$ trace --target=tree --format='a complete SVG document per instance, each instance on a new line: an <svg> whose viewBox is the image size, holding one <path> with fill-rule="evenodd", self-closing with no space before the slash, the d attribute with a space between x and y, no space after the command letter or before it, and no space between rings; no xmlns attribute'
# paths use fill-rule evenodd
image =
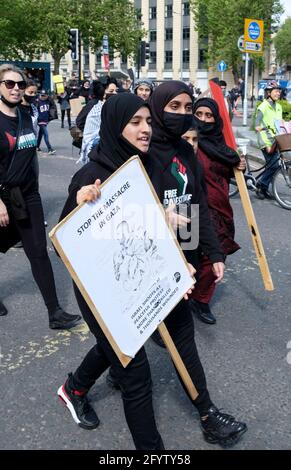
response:
<svg viewBox="0 0 291 470"><path fill-rule="evenodd" d="M0 0L0 55L8 59L23 59L27 54L29 57L38 56L43 52L50 53L54 60L54 73L59 73L60 60L68 50L68 28L78 28L81 34L82 39L90 45L94 51L101 47L103 35L108 35L110 47L125 55L135 52L138 42L143 34L138 19L138 11L129 0L41 0L17 0L13 1L13 8L7 8L7 1Z"/></svg>
<svg viewBox="0 0 291 470"><path fill-rule="evenodd" d="M274 40L274 46L275 44L277 58L280 63L285 63L291 65L291 18L288 18L278 32Z"/></svg>
<svg viewBox="0 0 291 470"><path fill-rule="evenodd" d="M279 17L283 10L279 0L260 0L258 3L253 0L190 0L191 7L200 39L208 38L208 46L207 57L209 66L214 66L220 59L224 59L231 65L234 76L237 76L239 64L241 63L241 52L238 50L237 43L239 37L244 34L244 18L251 18L260 19L264 20L264 44L265 48L269 44L272 27L278 23ZM263 61L261 56L252 56L257 66L261 69L263 68Z"/></svg>

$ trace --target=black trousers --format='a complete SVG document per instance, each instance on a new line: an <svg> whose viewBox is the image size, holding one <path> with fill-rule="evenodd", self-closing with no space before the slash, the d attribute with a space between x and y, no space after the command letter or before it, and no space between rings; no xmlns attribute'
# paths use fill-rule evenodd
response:
<svg viewBox="0 0 291 470"><path fill-rule="evenodd" d="M58 305L55 283L51 264L48 256L45 230L43 209L41 199L39 193L35 191L24 196L29 217L22 221L16 221L13 217L9 210L10 223L15 225L20 235L24 251L30 263L33 276L38 286L49 312L54 311Z"/></svg>
<svg viewBox="0 0 291 470"><path fill-rule="evenodd" d="M91 331L97 339L97 343L88 353L81 364L73 375L73 386L78 390L89 390L95 382L110 365L113 369L114 375L120 384L126 420L128 424L136 449L145 450L163 449L163 443L155 422L152 398L152 385L150 368L144 347L140 350L126 368L122 366L79 291L75 285L74 287L76 296L81 312ZM212 404L207 388L204 372L199 357L194 338L194 328L192 315L185 301L181 301L168 317L165 322L188 371L199 393L198 399L192 402L197 408L201 416L205 415Z"/></svg>
<svg viewBox="0 0 291 470"><path fill-rule="evenodd" d="M65 113L67 113L67 118L69 127L71 127L71 112L70 107L69 109L63 110L61 110L61 122L63 126L64 123Z"/></svg>

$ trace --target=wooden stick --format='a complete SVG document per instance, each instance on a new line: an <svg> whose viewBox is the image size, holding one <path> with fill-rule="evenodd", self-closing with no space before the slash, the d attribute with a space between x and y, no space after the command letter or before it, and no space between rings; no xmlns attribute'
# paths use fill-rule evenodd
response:
<svg viewBox="0 0 291 470"><path fill-rule="evenodd" d="M177 349L172 339L164 322L162 322L158 328L160 334L175 365L184 384L192 400L194 400L198 397L198 393L187 370Z"/></svg>
<svg viewBox="0 0 291 470"><path fill-rule="evenodd" d="M242 171L234 169L237 183L245 215L250 231L261 273L265 289L269 291L275 290L274 289L272 278L270 273L261 238L253 210L248 191ZM237 150L237 146L225 102L221 89L215 81L210 80L209 83L212 94L213 97L218 104L220 115L223 121L223 133L225 138L226 144L235 150Z"/></svg>
<svg viewBox="0 0 291 470"><path fill-rule="evenodd" d="M261 272L262 277L264 284L266 290L270 291L274 290L274 287L264 249L260 234L256 221L251 202L242 171L234 169L236 181L237 183L247 223L251 233L253 243L258 261Z"/></svg>

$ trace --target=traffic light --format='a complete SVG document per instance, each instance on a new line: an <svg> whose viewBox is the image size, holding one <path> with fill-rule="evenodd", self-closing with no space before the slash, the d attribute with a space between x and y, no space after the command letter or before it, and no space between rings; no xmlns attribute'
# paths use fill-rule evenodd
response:
<svg viewBox="0 0 291 470"><path fill-rule="evenodd" d="M141 41L140 44L140 64L141 66L145 66L146 62L146 60L148 60L150 56L150 47L149 43L145 42L146 41Z"/></svg>
<svg viewBox="0 0 291 470"><path fill-rule="evenodd" d="M77 61L79 57L79 30L75 28L73 28L68 31L68 49L71 49L71 53L72 59Z"/></svg>

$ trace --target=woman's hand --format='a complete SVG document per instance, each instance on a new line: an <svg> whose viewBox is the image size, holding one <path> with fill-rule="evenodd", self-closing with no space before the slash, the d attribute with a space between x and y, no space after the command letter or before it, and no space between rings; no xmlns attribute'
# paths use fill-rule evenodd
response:
<svg viewBox="0 0 291 470"><path fill-rule="evenodd" d="M101 196L101 191L99 187L101 183L101 179L97 179L94 184L83 186L77 193L76 200L78 205L79 205L84 202L94 201Z"/></svg>
<svg viewBox="0 0 291 470"><path fill-rule="evenodd" d="M213 264L212 268L213 272L216 277L215 283L216 283L220 282L223 278L224 274L225 264L222 262L217 262Z"/></svg>
<svg viewBox="0 0 291 470"><path fill-rule="evenodd" d="M174 230L178 230L176 229L180 227L185 227L190 221L190 219L176 212L176 204L171 204L165 211L166 219L169 225L171 225Z"/></svg>
<svg viewBox="0 0 291 470"><path fill-rule="evenodd" d="M191 265L193 264L187 263L188 265L189 272L191 277L194 277L195 272L196 274L196 269ZM194 288L194 283L193 286L188 290L184 296L184 299L187 300L188 300L190 294L193 292Z"/></svg>
<svg viewBox="0 0 291 470"><path fill-rule="evenodd" d="M0 225L1 227L5 227L9 225L9 217L6 206L2 200L0 198Z"/></svg>
<svg viewBox="0 0 291 470"><path fill-rule="evenodd" d="M246 160L244 155L241 155L240 157L240 161L236 167L239 170L244 171L246 168Z"/></svg>

